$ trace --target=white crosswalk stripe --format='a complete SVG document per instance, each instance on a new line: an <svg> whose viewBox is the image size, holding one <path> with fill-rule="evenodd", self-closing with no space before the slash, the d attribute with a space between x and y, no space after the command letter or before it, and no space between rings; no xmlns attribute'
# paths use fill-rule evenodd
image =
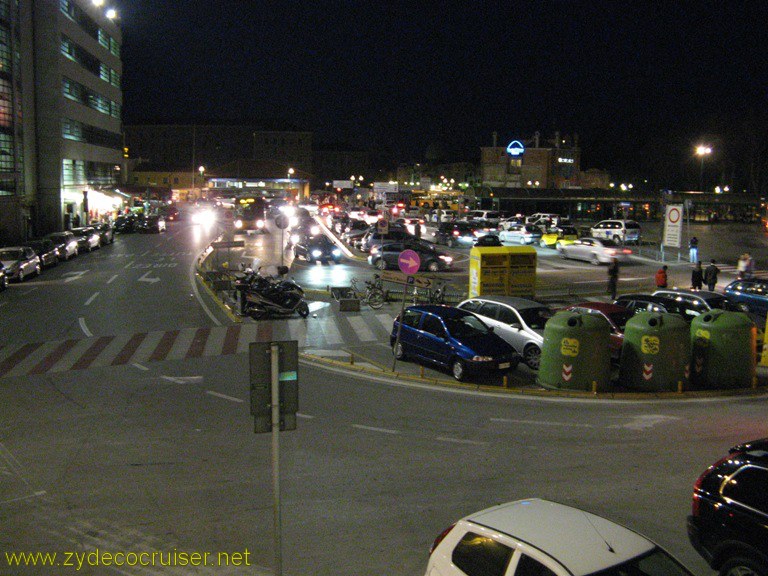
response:
<svg viewBox="0 0 768 576"><path fill-rule="evenodd" d="M377 338L372 330L367 325L361 316L351 316L347 319L350 324L357 338L364 342L376 340Z"/></svg>

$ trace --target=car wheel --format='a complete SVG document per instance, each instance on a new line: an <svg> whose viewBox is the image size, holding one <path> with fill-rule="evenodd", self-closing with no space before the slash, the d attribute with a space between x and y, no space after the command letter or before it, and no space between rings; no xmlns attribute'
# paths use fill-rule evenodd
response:
<svg viewBox="0 0 768 576"><path fill-rule="evenodd" d="M723 563L719 571L719 576L765 576L768 572L768 565L757 559L749 557L744 557L736 556Z"/></svg>
<svg viewBox="0 0 768 576"><path fill-rule="evenodd" d="M308 317L310 311L308 305L305 301L303 301L297 306L297 311L300 317L304 318Z"/></svg>
<svg viewBox="0 0 768 576"><path fill-rule="evenodd" d="M623 242L620 236L614 234L613 239L617 244L623 244Z"/></svg>
<svg viewBox="0 0 768 576"><path fill-rule="evenodd" d="M458 381L462 381L466 375L466 371L465 366L463 361L459 359L455 359L452 364L452 369L451 367L453 377Z"/></svg>
<svg viewBox="0 0 768 576"><path fill-rule="evenodd" d="M598 254L593 253L590 261L592 265L598 266L600 265L600 261L597 255Z"/></svg>
<svg viewBox="0 0 768 576"><path fill-rule="evenodd" d="M538 370L540 365L541 354L541 350L538 346L532 345L528 345L524 350L523 356L523 360L528 367L534 370Z"/></svg>
<svg viewBox="0 0 768 576"><path fill-rule="evenodd" d="M41 265L38 264L35 268L35 276L40 276L42 272L42 268Z"/></svg>
<svg viewBox="0 0 768 576"><path fill-rule="evenodd" d="M22 269L20 269L18 275L18 279L19 283L23 282L25 277L24 273Z"/></svg>
<svg viewBox="0 0 768 576"><path fill-rule="evenodd" d="M379 258L375 263L376 268L380 270L386 270L387 266L386 262L383 258Z"/></svg>
<svg viewBox="0 0 768 576"><path fill-rule="evenodd" d="M562 259L566 259L567 258L567 254L562 245L558 245L557 250L559 254L559 255Z"/></svg>
<svg viewBox="0 0 768 576"><path fill-rule="evenodd" d="M539 244L541 248L546 248L548 247L547 243L543 240L541 240Z"/></svg>
<svg viewBox="0 0 768 576"><path fill-rule="evenodd" d="M8 280L7 276L4 276L2 280L1 282L0 280L0 290L4 291L5 290L7 289L8 285Z"/></svg>
<svg viewBox="0 0 768 576"><path fill-rule="evenodd" d="M521 236L519 240L519 244L523 245L527 244L525 237Z"/></svg>
<svg viewBox="0 0 768 576"><path fill-rule="evenodd" d="M397 360L406 360L407 358L402 342L397 342L393 347L393 354Z"/></svg>
<svg viewBox="0 0 768 576"><path fill-rule="evenodd" d="M431 261L427 266L427 270L430 272L438 272L440 269L439 263L436 261Z"/></svg>

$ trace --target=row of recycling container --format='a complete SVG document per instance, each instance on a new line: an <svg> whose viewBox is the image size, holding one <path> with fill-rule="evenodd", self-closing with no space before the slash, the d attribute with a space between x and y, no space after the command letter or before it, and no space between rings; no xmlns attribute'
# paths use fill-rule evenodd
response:
<svg viewBox="0 0 768 576"><path fill-rule="evenodd" d="M618 382L614 385L611 379L610 327L606 320L597 315L567 311L559 312L546 323L538 379L542 387L603 392L620 388L650 392L744 388L753 387L756 381L756 326L745 313L720 310L712 310L693 319L690 324L676 314L640 312L628 321L625 329L618 374Z"/></svg>

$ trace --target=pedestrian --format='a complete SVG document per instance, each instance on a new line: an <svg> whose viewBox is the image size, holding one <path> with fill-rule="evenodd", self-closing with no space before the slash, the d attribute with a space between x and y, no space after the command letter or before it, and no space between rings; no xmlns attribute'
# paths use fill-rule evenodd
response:
<svg viewBox="0 0 768 576"><path fill-rule="evenodd" d="M741 280L745 278L747 274L748 262L749 256L746 252L739 257L737 264L737 278Z"/></svg>
<svg viewBox="0 0 768 576"><path fill-rule="evenodd" d="M747 252L747 261L745 274L745 278L749 279L753 279L755 265L753 257Z"/></svg>
<svg viewBox="0 0 768 576"><path fill-rule="evenodd" d="M415 219L414 222L414 237L417 239L421 239L421 223L419 219Z"/></svg>
<svg viewBox="0 0 768 576"><path fill-rule="evenodd" d="M615 300L617 296L617 288L619 272L619 264L618 259L614 257L609 264L608 269L608 292L611 296L611 300Z"/></svg>
<svg viewBox="0 0 768 576"><path fill-rule="evenodd" d="M701 261L697 261L692 271L691 276L691 284L693 290L701 290L703 286L703 273Z"/></svg>
<svg viewBox="0 0 768 576"><path fill-rule="evenodd" d="M714 291L718 280L719 269L716 265L714 259L712 259L710 264L704 272L703 279L709 291Z"/></svg>
<svg viewBox="0 0 768 576"><path fill-rule="evenodd" d="M668 273L667 275L668 265L664 265L655 273L655 283L657 288L667 288L668 284Z"/></svg>
<svg viewBox="0 0 768 576"><path fill-rule="evenodd" d="M74 228L80 227L80 222L81 222L79 213L76 213L73 218L73 227L76 227Z"/></svg>
<svg viewBox="0 0 768 576"><path fill-rule="evenodd" d="M689 239L689 262L693 263L698 261L698 239L694 236Z"/></svg>

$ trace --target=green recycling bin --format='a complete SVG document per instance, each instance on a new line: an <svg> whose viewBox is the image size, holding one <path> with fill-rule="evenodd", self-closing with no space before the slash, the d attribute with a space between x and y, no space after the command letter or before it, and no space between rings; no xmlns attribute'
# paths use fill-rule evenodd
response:
<svg viewBox="0 0 768 576"><path fill-rule="evenodd" d="M601 316L570 311L557 312L545 325L540 365L537 380L540 385L550 388L605 391L608 387L610 379L610 324Z"/></svg>
<svg viewBox="0 0 768 576"><path fill-rule="evenodd" d="M675 391L686 383L687 378L686 373L690 358L689 334L690 328L687 322L677 314L641 312L631 318L626 324L620 362L619 383L624 386L648 392Z"/></svg>
<svg viewBox="0 0 768 576"><path fill-rule="evenodd" d="M756 377L756 326L745 313L720 310L712 310L693 318L690 329L691 353L691 385L698 389L724 389L752 387Z"/></svg>

